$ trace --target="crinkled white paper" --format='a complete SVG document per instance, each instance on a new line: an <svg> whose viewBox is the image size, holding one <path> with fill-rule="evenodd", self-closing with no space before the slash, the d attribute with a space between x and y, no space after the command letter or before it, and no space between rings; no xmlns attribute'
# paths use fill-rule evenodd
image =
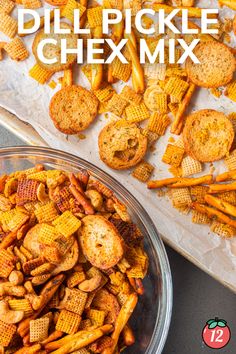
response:
<svg viewBox="0 0 236 354"><path fill-rule="evenodd" d="M231 240L224 240L211 233L208 226L192 224L190 215L186 216L182 215L172 207L171 203L165 198L158 198L155 191L148 191L145 185L139 182L130 176L130 172L117 172L110 169L99 159L97 139L99 132L107 122L104 116L99 116L93 126L84 132L86 139L82 140L75 136L67 137L56 130L48 114L48 108L50 99L55 92L46 85L40 85L28 76L28 69L34 65L34 58L32 54L29 59L21 63L17 63L7 58L0 62L0 105L16 115L22 120L31 124L47 143L52 147L73 153L97 165L117 179L133 193L139 201L146 209L156 225L157 229L166 241L171 244L180 252L196 263L223 282L227 284L236 291L236 238ZM195 110L206 108L210 108L222 111L227 114L236 111L236 105L225 97L218 99L211 95L208 90L202 89L196 95L191 108ZM171 134L167 134L157 142L155 151L150 157L150 161L156 168L154 177L160 179L171 175L167 171L168 166L160 161ZM199 1L199 5L206 8L216 8L217 1ZM221 17L233 17L233 11L223 7L221 11ZM89 87L86 79L80 71L79 83L85 87ZM225 169L224 163L215 163L216 174ZM29 36L25 41L27 47L30 51L33 36ZM204 174L209 173L210 165L204 169ZM7 40L2 35L0 40ZM60 88L59 84L56 89Z"/></svg>

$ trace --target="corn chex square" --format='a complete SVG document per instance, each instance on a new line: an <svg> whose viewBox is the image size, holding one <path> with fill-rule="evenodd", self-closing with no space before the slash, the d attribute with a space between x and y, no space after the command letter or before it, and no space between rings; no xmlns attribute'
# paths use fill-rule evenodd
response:
<svg viewBox="0 0 236 354"><path fill-rule="evenodd" d="M74 334L78 331L81 320L81 316L80 315L73 312L68 311L64 309L60 312L56 326L56 330L61 331L68 334Z"/></svg>
<svg viewBox="0 0 236 354"><path fill-rule="evenodd" d="M226 165L229 171L234 170L236 169L236 149L234 150L226 157L225 156L224 162Z"/></svg>
<svg viewBox="0 0 236 354"><path fill-rule="evenodd" d="M102 102L106 102L110 100L115 93L116 92L112 86L108 84L104 84L100 89L93 91L95 95L101 103Z"/></svg>
<svg viewBox="0 0 236 354"><path fill-rule="evenodd" d="M190 156L185 156L187 157L184 157L181 164L182 172L182 176L185 177L195 174L200 173L202 170L202 164L198 161L194 159Z"/></svg>
<svg viewBox="0 0 236 354"><path fill-rule="evenodd" d="M0 31L4 33L4 34L10 38L12 38L16 35L17 31L17 21L13 18L11 17L7 14L3 12L0 12Z"/></svg>
<svg viewBox="0 0 236 354"><path fill-rule="evenodd" d="M142 162L138 164L132 173L132 176L139 180L139 181L143 182L147 182L151 176L152 172L153 172L154 168L151 164L145 161L142 161Z"/></svg>
<svg viewBox="0 0 236 354"><path fill-rule="evenodd" d="M208 193L209 187L205 186L193 186L191 187L190 188L190 193L193 201L195 201L201 204L205 204L205 195Z"/></svg>
<svg viewBox="0 0 236 354"><path fill-rule="evenodd" d="M211 231L224 238L230 238L235 236L236 234L236 229L233 227L227 224L222 223L217 221L213 221L212 225L211 226Z"/></svg>
<svg viewBox="0 0 236 354"><path fill-rule="evenodd" d="M132 67L130 63L125 64L121 62L119 58L117 57L113 60L112 65L112 75L116 78L122 81L127 82L129 79L132 71Z"/></svg>
<svg viewBox="0 0 236 354"><path fill-rule="evenodd" d="M85 7L75 0L68 0L66 4L63 8L61 15L66 18L72 23L74 22L74 12L75 10L79 10L80 18L86 10L86 8Z"/></svg>
<svg viewBox="0 0 236 354"><path fill-rule="evenodd" d="M172 96L179 102L180 102L187 90L189 86L189 84L185 81L178 77L170 77L168 81L166 83L164 87L164 91L168 94Z"/></svg>
<svg viewBox="0 0 236 354"><path fill-rule="evenodd" d="M6 44L4 48L12 60L18 61L22 61L28 58L29 54L29 53L21 39L17 37L15 37L12 41Z"/></svg>
<svg viewBox="0 0 236 354"><path fill-rule="evenodd" d="M0 277L5 278L7 278L11 272L14 268L14 266L16 262L16 258L12 255L6 250L1 250L0 253Z"/></svg>
<svg viewBox="0 0 236 354"><path fill-rule="evenodd" d="M192 201L189 189L184 187L182 188L174 188L170 190L170 197L172 201L173 207L178 208L182 208L189 207L192 202Z"/></svg>
<svg viewBox="0 0 236 354"><path fill-rule="evenodd" d="M52 222L56 229L58 233L62 234L63 236L68 237L72 236L80 227L82 222L69 211L65 211L63 214L58 217Z"/></svg>
<svg viewBox="0 0 236 354"><path fill-rule="evenodd" d="M44 340L48 337L49 321L50 321L48 317L45 317L34 320L31 320L30 323L30 341L31 343L35 342L39 342Z"/></svg>
<svg viewBox="0 0 236 354"><path fill-rule="evenodd" d="M2 227L6 230L4 231L13 231L17 230L26 222L28 218L27 214L26 214L22 212L16 208L15 208L5 212L1 212L0 219L2 223Z"/></svg>
<svg viewBox="0 0 236 354"><path fill-rule="evenodd" d="M25 316L27 317L33 314L34 312L30 303L28 299L11 299L13 300L9 300L8 304L9 304L10 309L14 311L24 311Z"/></svg>
<svg viewBox="0 0 236 354"><path fill-rule="evenodd" d="M124 111L126 106L127 106L127 102L122 96L118 94L114 94L110 100L108 101L107 105L107 109L108 111L113 113L119 117L121 116Z"/></svg>
<svg viewBox="0 0 236 354"><path fill-rule="evenodd" d="M211 224L212 220L205 214L197 211L198 210L193 210L192 213L192 222L198 224Z"/></svg>
<svg viewBox="0 0 236 354"><path fill-rule="evenodd" d="M161 136L164 135L167 128L170 124L171 123L171 119L166 114L162 114L157 112L153 112L148 122L148 127L147 125L148 130Z"/></svg>
<svg viewBox="0 0 236 354"><path fill-rule="evenodd" d="M18 181L17 194L17 203L18 205L22 205L25 203L30 202L37 201L37 190L39 186L39 182L34 180L21 179Z"/></svg>
<svg viewBox="0 0 236 354"><path fill-rule="evenodd" d="M40 225L41 226L38 237L38 241L44 244L49 245L53 243L58 237L58 233L55 227L52 226L48 224L44 223Z"/></svg>
<svg viewBox="0 0 236 354"><path fill-rule="evenodd" d="M66 305L66 310L73 312L80 315L83 313L88 296L88 294L78 289L69 289L68 287L67 292L68 290L68 295Z"/></svg>
<svg viewBox="0 0 236 354"><path fill-rule="evenodd" d="M9 14L11 13L15 6L15 3L13 1L9 0L0 0L0 12L5 12L3 13Z"/></svg>
<svg viewBox="0 0 236 354"><path fill-rule="evenodd" d="M165 151L164 155L162 156L162 160L164 163L172 165L176 167L180 166L181 163L185 152L183 149L177 146L171 145L173 144L168 144Z"/></svg>
<svg viewBox="0 0 236 354"><path fill-rule="evenodd" d="M129 105L126 109L126 117L127 121L133 123L142 121L147 119L151 116L150 115L149 111L144 103L142 103L136 106L134 105Z"/></svg>
<svg viewBox="0 0 236 354"><path fill-rule="evenodd" d="M166 64L155 64L145 63L144 66L144 75L149 79L160 80L164 81L166 76Z"/></svg>
<svg viewBox="0 0 236 354"><path fill-rule="evenodd" d="M104 311L102 311L94 309L90 309L87 314L88 319L90 319L93 325L100 327L101 326L105 323L104 322L106 314Z"/></svg>
<svg viewBox="0 0 236 354"><path fill-rule="evenodd" d="M22 6L23 4L24 8L31 9L37 9L42 7L42 1L40 0L22 0Z"/></svg>
<svg viewBox="0 0 236 354"><path fill-rule="evenodd" d="M14 324L8 324L0 320L0 345L4 347L7 347L10 343L12 340L17 328Z"/></svg>
<svg viewBox="0 0 236 354"><path fill-rule="evenodd" d="M142 100L142 96L138 94L132 89L128 86L126 86L128 85L124 86L120 94L122 97L124 99L129 102L129 103L134 105L138 105L140 104Z"/></svg>
<svg viewBox="0 0 236 354"><path fill-rule="evenodd" d="M38 64L36 63L29 71L29 76L35 80L40 84L44 84L50 79L53 74L53 72L46 70L48 69L43 68ZM47 171L42 171L45 172ZM33 177L32 179L34 179Z"/></svg>
<svg viewBox="0 0 236 354"><path fill-rule="evenodd" d="M96 6L98 7L89 8L87 11L87 15L88 21L90 28L99 27L97 26L102 26L102 7L100 6Z"/></svg>
<svg viewBox="0 0 236 354"><path fill-rule="evenodd" d="M37 207L35 211L35 215L39 223L48 223L54 220L58 217L58 212L55 206L54 202L51 201L41 206Z"/></svg>
<svg viewBox="0 0 236 354"><path fill-rule="evenodd" d="M229 192L220 193L218 196L218 198L227 202L235 206L236 206L236 191L227 191Z"/></svg>

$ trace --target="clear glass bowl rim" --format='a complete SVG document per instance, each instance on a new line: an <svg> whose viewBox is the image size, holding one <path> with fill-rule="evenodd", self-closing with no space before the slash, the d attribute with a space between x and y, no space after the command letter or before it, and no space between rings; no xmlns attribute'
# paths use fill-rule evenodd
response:
<svg viewBox="0 0 236 354"><path fill-rule="evenodd" d="M162 296L163 302L160 316L156 322L151 340L145 354L158 354L162 353L167 337L171 320L173 301L173 289L171 273L169 262L163 242L160 237L153 222L146 211L134 196L114 178L93 164L75 155L63 151L45 147L15 146L5 147L0 149L0 160L6 158L10 159L11 158L15 159L19 157L23 158L29 156L33 157L61 159L68 163L78 164L78 169L82 164L82 167L92 172L94 176L98 175L108 187L112 188L118 194L126 197L129 201L142 223L144 223L154 247L158 253L162 285Z"/></svg>

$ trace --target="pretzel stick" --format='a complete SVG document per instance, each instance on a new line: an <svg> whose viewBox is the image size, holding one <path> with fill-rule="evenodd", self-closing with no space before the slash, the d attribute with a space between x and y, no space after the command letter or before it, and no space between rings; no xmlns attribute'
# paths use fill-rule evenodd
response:
<svg viewBox="0 0 236 354"><path fill-rule="evenodd" d="M194 6L194 4L195 0L182 0L182 5L186 7L190 7Z"/></svg>
<svg viewBox="0 0 236 354"><path fill-rule="evenodd" d="M144 76L144 72L139 59L137 52L136 41L135 36L133 31L131 34L125 34L125 38L129 40L127 42L126 44L131 57L132 65L132 81L133 87L136 93L143 93L145 88Z"/></svg>
<svg viewBox="0 0 236 354"><path fill-rule="evenodd" d="M39 352L41 348L41 345L40 344L36 344L30 347L25 347L20 349L15 352L15 354L33 354Z"/></svg>
<svg viewBox="0 0 236 354"><path fill-rule="evenodd" d="M119 23L114 24L112 27L112 33L111 38L116 45L120 42L123 37L124 33L124 28L125 26L123 18Z"/></svg>
<svg viewBox="0 0 236 354"><path fill-rule="evenodd" d="M69 188L71 192L79 204L83 207L86 214L89 215L93 215L94 213L94 209L90 201L84 195L80 193L76 187L72 185L70 185Z"/></svg>
<svg viewBox="0 0 236 354"><path fill-rule="evenodd" d="M86 189L89 179L89 174L87 170L83 169L81 169L77 174L77 178L82 185L84 189Z"/></svg>
<svg viewBox="0 0 236 354"><path fill-rule="evenodd" d="M34 25L35 22L34 19L32 19L24 23L24 29L31 29ZM40 25L38 29L42 28L44 26L45 20L44 16L40 17ZM54 19L54 10L50 11L50 21L51 23ZM29 33L21 33L17 35L21 36L19 37L24 37L32 33L27 34Z"/></svg>
<svg viewBox="0 0 236 354"><path fill-rule="evenodd" d="M225 172L217 176L216 179L217 182L221 182L229 180L236 180L236 170L230 170L232 171Z"/></svg>
<svg viewBox="0 0 236 354"><path fill-rule="evenodd" d="M0 250L6 249L14 243L14 242L17 238L17 231L13 231L15 232L10 232L3 240L0 244Z"/></svg>
<svg viewBox="0 0 236 354"><path fill-rule="evenodd" d="M188 16L194 18L201 18L202 14L202 10L201 8L191 7L185 7L183 6L175 7L163 4L153 3L155 4L151 5L153 10L158 12L160 9L164 9L166 14L170 14L173 10L177 9L181 10L175 15L178 17L182 17L182 11L180 11L184 9L188 10ZM217 14L208 14L208 18L217 18Z"/></svg>
<svg viewBox="0 0 236 354"><path fill-rule="evenodd" d="M123 19L118 23L113 25L112 28L112 33L111 38L117 46L123 37L124 31L124 21ZM115 78L113 77L112 70L112 65L108 64L108 70L107 75L108 81L109 83L113 83L115 82Z"/></svg>
<svg viewBox="0 0 236 354"><path fill-rule="evenodd" d="M5 184L8 177L5 173L4 175L1 175L0 178L0 192L1 194L4 190Z"/></svg>
<svg viewBox="0 0 236 354"><path fill-rule="evenodd" d="M54 341L60 338L64 335L64 332L56 330L55 331L51 333L48 337L48 338L41 342L42 345L44 346L49 343Z"/></svg>
<svg viewBox="0 0 236 354"><path fill-rule="evenodd" d="M82 15L80 19L80 28L83 28L85 25L87 18L87 9ZM88 5L88 1L86 0L80 0L80 4L85 7L87 8Z"/></svg>
<svg viewBox="0 0 236 354"><path fill-rule="evenodd" d="M61 82L62 88L67 86L71 86L73 83L73 72L71 68L69 69L64 70L64 75L61 80Z"/></svg>
<svg viewBox="0 0 236 354"><path fill-rule="evenodd" d="M33 319L37 318L40 313L47 304L51 299L62 283L64 281L65 277L63 274L59 274L50 280L43 288L40 293L44 298L44 301L42 301L41 308L35 312L33 316L29 317L22 321L20 323L17 330L18 334L23 338L28 333L29 329L30 321Z"/></svg>
<svg viewBox="0 0 236 354"><path fill-rule="evenodd" d="M90 327L90 330L82 330L74 334L68 335L56 341L52 342L49 343L45 345L45 349L49 352L58 349L72 341L78 339L83 335L90 333L91 329L100 329L104 332L108 333L113 330L113 326L111 325L104 325L104 326L97 328L93 327L95 328Z"/></svg>
<svg viewBox="0 0 236 354"><path fill-rule="evenodd" d="M182 120L183 120L185 111L188 106L195 91L196 87L197 86L192 83L190 83L189 87L186 94L183 99L179 105L177 112L171 127L171 133L176 134L178 127ZM179 134L180 134L179 130L178 133Z"/></svg>
<svg viewBox="0 0 236 354"><path fill-rule="evenodd" d="M220 211L215 209L196 202L193 202L191 206L192 209L197 210L197 211L206 215L211 219L215 217L220 221L231 226L236 228L236 221L232 219Z"/></svg>
<svg viewBox="0 0 236 354"><path fill-rule="evenodd" d="M92 64L92 71L91 86L92 90L98 90L100 87L102 83L103 77L103 64ZM93 38L101 39L102 37L102 27L100 26L98 26L94 28ZM94 57L95 59L99 59L101 58L101 54L95 54ZM99 43L94 46L97 48L99 48L100 47Z"/></svg>
<svg viewBox="0 0 236 354"><path fill-rule="evenodd" d="M194 186L202 184L209 184L213 183L213 176L211 175L207 175L203 176L195 178L180 178L179 181L171 185L170 184L170 188L178 188L185 187Z"/></svg>
<svg viewBox="0 0 236 354"><path fill-rule="evenodd" d="M219 0L219 5L222 6L224 5L234 10L236 10L236 4L235 0Z"/></svg>
<svg viewBox="0 0 236 354"><path fill-rule="evenodd" d="M128 323L124 328L122 332L122 336L123 336L124 343L126 346L130 346L134 344L135 342L135 337L133 331L129 325Z"/></svg>
<svg viewBox="0 0 236 354"><path fill-rule="evenodd" d="M225 192L229 191L236 190L236 182L232 182L234 183L226 184L212 184L209 186L209 190L208 193L218 193Z"/></svg>
<svg viewBox="0 0 236 354"><path fill-rule="evenodd" d="M152 180L147 183L147 187L150 189L155 189L165 187L174 183L178 182L180 178L178 177L172 177L174 178L169 178L161 180Z"/></svg>
<svg viewBox="0 0 236 354"><path fill-rule="evenodd" d="M182 120L181 120L177 128L176 129L175 133L176 135L180 135L183 129L184 125L184 123L185 119L184 119Z"/></svg>
<svg viewBox="0 0 236 354"><path fill-rule="evenodd" d="M69 178L71 185L75 187L81 194L85 196L85 194L80 182L73 173L70 173L69 176Z"/></svg>
<svg viewBox="0 0 236 354"><path fill-rule="evenodd" d="M149 181L146 186L150 189L155 189L164 187L168 186L170 188L177 188L184 187L193 186L201 184L209 184L213 182L213 176L211 175L200 176L202 177L192 178L185 178L177 177L169 178L161 180L155 180Z"/></svg>
<svg viewBox="0 0 236 354"><path fill-rule="evenodd" d="M225 213L230 215L236 217L236 207L229 203L211 195L205 195L205 201L210 205L224 212Z"/></svg>
<svg viewBox="0 0 236 354"><path fill-rule="evenodd" d="M110 64L106 64L108 65L107 74L107 82L112 84L113 83L117 80L113 77L112 70L112 65Z"/></svg>
<svg viewBox="0 0 236 354"><path fill-rule="evenodd" d="M201 32L201 28L195 23L189 20L188 23L188 28L191 29L198 29L199 31L199 33L198 33L200 40L202 36L203 37L207 39L207 40L216 41L216 40L212 35L208 34L202 34Z"/></svg>
<svg viewBox="0 0 236 354"><path fill-rule="evenodd" d="M28 333L25 337L24 335L23 342L24 347L25 346L29 346L30 344L30 334Z"/></svg>
<svg viewBox="0 0 236 354"><path fill-rule="evenodd" d="M3 58L3 53L2 55L3 51L3 50L5 46L7 43L8 42L0 42L0 62Z"/></svg>
<svg viewBox="0 0 236 354"><path fill-rule="evenodd" d="M138 298L137 294L133 293L134 294L130 294L127 300L123 306L122 306L118 316L115 323L115 327L114 331L111 336L112 340L113 338L113 343L111 347L107 348L102 351L102 354L113 354L117 345L119 338L121 333L128 321L136 306L138 299Z"/></svg>
<svg viewBox="0 0 236 354"><path fill-rule="evenodd" d="M144 287L141 279L139 278L135 278L135 282L136 290L137 294L142 295L144 294Z"/></svg>
<svg viewBox="0 0 236 354"><path fill-rule="evenodd" d="M70 353L85 347L92 343L103 336L104 334L108 333L114 328L110 325L105 325L103 326L98 328L90 331L83 331L83 333L73 335L73 339L72 340L72 336L69 341L64 344L57 350L52 352L52 354L65 354Z"/></svg>

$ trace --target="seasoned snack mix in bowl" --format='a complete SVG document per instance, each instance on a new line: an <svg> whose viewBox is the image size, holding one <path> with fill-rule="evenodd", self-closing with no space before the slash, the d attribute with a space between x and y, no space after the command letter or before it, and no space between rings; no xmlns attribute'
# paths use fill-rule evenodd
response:
<svg viewBox="0 0 236 354"><path fill-rule="evenodd" d="M163 245L152 222L140 204L115 180L91 164L67 153L45 148L15 147L0 150L1 175L0 180L0 310L0 345L6 353L28 354L33 353L53 353L57 354L76 353L84 354L89 353L113 354L123 351L127 353L161 353L168 331L171 316L172 298L172 286L169 265Z"/></svg>

